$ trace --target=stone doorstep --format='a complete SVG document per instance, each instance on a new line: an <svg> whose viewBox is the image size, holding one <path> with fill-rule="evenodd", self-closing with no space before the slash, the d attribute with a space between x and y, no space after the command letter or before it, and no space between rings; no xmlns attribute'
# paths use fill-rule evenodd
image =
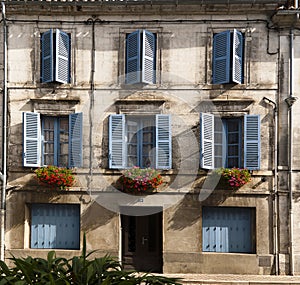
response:
<svg viewBox="0 0 300 285"><path fill-rule="evenodd" d="M268 285L291 284L296 284L300 285L300 276L281 276L259 275L245 275L223 274L164 274L164 276L176 278L181 278L182 280L180 282L185 285L196 285L194 284L203 285L214 285L212 284L221 285L227 285L231 284L238 285Z"/></svg>

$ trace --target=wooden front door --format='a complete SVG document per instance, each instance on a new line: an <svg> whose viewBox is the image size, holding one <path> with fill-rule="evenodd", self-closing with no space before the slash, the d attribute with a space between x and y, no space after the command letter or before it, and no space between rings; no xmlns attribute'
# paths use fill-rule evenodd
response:
<svg viewBox="0 0 300 285"><path fill-rule="evenodd" d="M121 216L122 230L122 258L125 269L134 269L139 271L156 272L162 272L162 212L145 216L131 216L123 215Z"/></svg>

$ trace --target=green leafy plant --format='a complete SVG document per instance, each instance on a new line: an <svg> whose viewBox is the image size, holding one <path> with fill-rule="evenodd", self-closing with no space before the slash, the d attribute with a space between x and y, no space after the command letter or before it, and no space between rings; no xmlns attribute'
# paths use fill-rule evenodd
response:
<svg viewBox="0 0 300 285"><path fill-rule="evenodd" d="M22 258L11 257L13 265L10 269L5 262L0 261L0 285L12 284L17 285L37 284L44 285L94 285L98 284L105 285L136 285L140 284L147 285L181 285L178 278L171 278L133 271L127 271L123 270L122 265L115 259L107 255L103 257L91 259L91 255L95 252L94 251L87 254L85 236L84 234L83 249L80 256L75 256L70 259L60 257L56 257L55 251L48 252L47 259L30 257Z"/></svg>
<svg viewBox="0 0 300 285"><path fill-rule="evenodd" d="M49 185L55 188L57 188L61 190L67 190L74 184L75 180L75 176L72 170L64 167L60 167L49 165L51 166L47 166L41 167L35 170L36 178L41 182Z"/></svg>
<svg viewBox="0 0 300 285"><path fill-rule="evenodd" d="M217 174L221 175L221 180L225 181L229 187L233 189L237 189L241 187L250 181L251 181L251 174L248 169L242 168L221 168L216 170Z"/></svg>
<svg viewBox="0 0 300 285"><path fill-rule="evenodd" d="M126 169L123 173L119 180L120 183L123 191L131 193L140 192L145 192L149 190L153 190L158 188L163 182L162 178L160 174L157 170L150 168L145 168L143 169L135 166L129 169Z"/></svg>

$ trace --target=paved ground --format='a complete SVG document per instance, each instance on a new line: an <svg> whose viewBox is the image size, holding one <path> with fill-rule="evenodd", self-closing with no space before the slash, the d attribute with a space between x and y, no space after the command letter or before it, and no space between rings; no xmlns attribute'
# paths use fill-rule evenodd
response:
<svg viewBox="0 0 300 285"><path fill-rule="evenodd" d="M186 285L188 284L195 285L202 285L206 284L215 285L258 285L266 284L268 285L289 284L300 284L300 276L280 276L258 275L244 275L210 274L165 274L165 276L182 278L183 282L182 283Z"/></svg>

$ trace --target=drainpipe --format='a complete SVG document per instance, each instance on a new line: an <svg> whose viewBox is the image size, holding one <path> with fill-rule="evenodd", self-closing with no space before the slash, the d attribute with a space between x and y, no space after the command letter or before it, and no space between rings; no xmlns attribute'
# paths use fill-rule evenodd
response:
<svg viewBox="0 0 300 285"><path fill-rule="evenodd" d="M289 152L288 156L289 162L288 172L289 204L289 255L290 271L290 275L294 275L294 224L293 201L293 109L293 105L298 98L293 96L294 92L294 30L292 27L290 30L290 59L289 70L290 68L289 75L289 97L285 100L288 106L289 122L288 134L289 140Z"/></svg>
<svg viewBox="0 0 300 285"><path fill-rule="evenodd" d="M1 222L0 236L1 240L0 241L0 260L4 261L5 255L5 222L6 200L6 195L7 173L7 26L6 21L5 6L4 2L1 2L2 8L3 35L3 64L4 68L3 89L3 130L2 137L3 135L2 154L2 170L1 177L2 183L1 202L0 217L1 217L0 224Z"/></svg>
<svg viewBox="0 0 300 285"><path fill-rule="evenodd" d="M274 115L274 146L273 150L274 168L273 194L274 195L273 202L273 249L275 261L275 274L279 276L279 250L278 243L279 245L278 238L278 184L278 113L277 104L273 101L265 97L263 99L268 103L273 105Z"/></svg>

